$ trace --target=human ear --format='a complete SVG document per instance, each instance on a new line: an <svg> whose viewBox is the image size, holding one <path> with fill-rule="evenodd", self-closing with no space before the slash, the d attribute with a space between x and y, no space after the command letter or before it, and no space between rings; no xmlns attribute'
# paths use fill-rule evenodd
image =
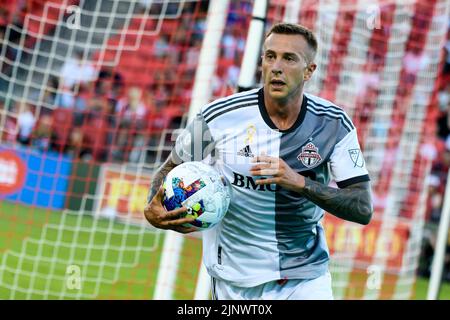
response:
<svg viewBox="0 0 450 320"><path fill-rule="evenodd" d="M312 76L317 67L318 66L314 63L310 63L307 67L304 74L304 81L308 81Z"/></svg>

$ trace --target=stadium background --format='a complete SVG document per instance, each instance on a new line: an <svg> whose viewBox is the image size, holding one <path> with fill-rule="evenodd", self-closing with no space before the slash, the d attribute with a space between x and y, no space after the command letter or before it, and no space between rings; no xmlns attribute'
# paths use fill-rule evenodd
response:
<svg viewBox="0 0 450 320"><path fill-rule="evenodd" d="M165 233L151 228L141 219L152 171L167 155L173 144L174 130L185 125L208 22L221 14L226 16L212 78L208 80L210 100L236 91L252 15L253 1L230 1L227 12L212 12L210 1L90 1L0 0L0 299L152 299L159 275ZM336 297L340 299L395 299L424 298L450 159L449 117L450 85L449 3L445 1L379 1L377 5L364 0L318 1L299 1L278 0L269 2L266 25L287 20L299 22L315 30L319 38L318 71L309 89L340 104L351 116L357 128L374 184L375 219L368 227L362 227L340 221L328 215L325 224L333 260L332 269ZM173 299L191 299L194 294L200 267L201 246L198 235L186 236L174 269L177 273ZM450 299L450 259L447 255L441 299Z"/></svg>

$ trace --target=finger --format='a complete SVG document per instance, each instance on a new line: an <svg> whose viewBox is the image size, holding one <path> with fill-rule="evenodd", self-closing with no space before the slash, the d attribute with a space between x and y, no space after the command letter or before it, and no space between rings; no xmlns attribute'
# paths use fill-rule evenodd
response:
<svg viewBox="0 0 450 320"><path fill-rule="evenodd" d="M278 169L274 169L268 168L270 169L266 169L252 170L251 173L256 176L277 176L279 172L279 170Z"/></svg>
<svg viewBox="0 0 450 320"><path fill-rule="evenodd" d="M256 156L251 159L251 162L260 162L264 159L272 158L268 156L267 155L265 152L260 152L262 153Z"/></svg>
<svg viewBox="0 0 450 320"><path fill-rule="evenodd" d="M187 212L187 208L183 206L184 207L178 208L176 209L171 211L167 211L165 214L165 218L173 219L174 218L179 218L181 214Z"/></svg>
<svg viewBox="0 0 450 320"><path fill-rule="evenodd" d="M267 179L259 179L255 181L256 185L263 185L272 184L276 184L277 180L274 178L269 178Z"/></svg>
<svg viewBox="0 0 450 320"><path fill-rule="evenodd" d="M252 163L265 162L270 163L270 159L267 159L267 156L260 155L253 157L251 160ZM264 161L265 160L267 161Z"/></svg>
<svg viewBox="0 0 450 320"><path fill-rule="evenodd" d="M253 158L253 162L270 163L278 163L279 159L275 157L272 157L264 155L260 155Z"/></svg>
<svg viewBox="0 0 450 320"><path fill-rule="evenodd" d="M167 221L167 225L170 226L179 226L185 224L194 222L195 220L196 219L192 218L184 217L186 218L181 218L173 220Z"/></svg>
<svg viewBox="0 0 450 320"><path fill-rule="evenodd" d="M254 166L249 170L251 175L258 176L262 176L266 175L273 176L279 176L280 171L278 167L270 165L271 164L260 164L262 165L258 165Z"/></svg>
<svg viewBox="0 0 450 320"><path fill-rule="evenodd" d="M261 151L261 153L257 156L267 156L267 152L265 151Z"/></svg>
<svg viewBox="0 0 450 320"><path fill-rule="evenodd" d="M260 163L262 164L258 164L251 167L250 171L252 171L264 169L271 168L272 164L268 163Z"/></svg>
<svg viewBox="0 0 450 320"><path fill-rule="evenodd" d="M193 232L198 231L198 229L194 227L177 226L175 228L174 226L172 230L177 231L177 232L185 234Z"/></svg>

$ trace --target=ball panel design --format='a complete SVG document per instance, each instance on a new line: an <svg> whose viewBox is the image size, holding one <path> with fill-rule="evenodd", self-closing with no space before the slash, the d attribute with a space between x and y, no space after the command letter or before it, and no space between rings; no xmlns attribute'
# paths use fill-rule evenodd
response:
<svg viewBox="0 0 450 320"><path fill-rule="evenodd" d="M222 180L219 173L212 167L200 162L186 162L176 167L168 174L163 183L164 193L164 197L163 204L166 210L170 211L183 206L187 207L188 211L185 216L195 218L195 222L188 224L203 230L209 228L217 224L224 216L228 208L230 200L229 192Z"/></svg>

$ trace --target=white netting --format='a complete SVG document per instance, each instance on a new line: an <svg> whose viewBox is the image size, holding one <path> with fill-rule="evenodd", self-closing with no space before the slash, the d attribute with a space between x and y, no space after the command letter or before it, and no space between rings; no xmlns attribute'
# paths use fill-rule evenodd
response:
<svg viewBox="0 0 450 320"><path fill-rule="evenodd" d="M318 74L308 88L312 92L330 99L345 109L351 115L357 129L374 190L375 208L374 222L360 234L351 236L351 225L345 233L349 234L346 241L373 246L373 252L366 254L357 249L349 251L341 257L342 252L335 251L336 256L332 257L332 269L340 280L335 282L336 298L362 298L366 299L387 298L407 299L413 296L413 286L419 258L427 188L425 179L430 169L431 159L424 151L432 137L434 97L441 59L441 48L447 32L449 5L447 1L436 1L425 3L417 1L386 1L370 7L367 1L343 1L339 3L322 2L316 6L310 5L309 10L316 13L309 22L306 11L300 13L306 23L311 23L319 37ZM366 239L372 230L374 238L370 241Z"/></svg>
<svg viewBox="0 0 450 320"><path fill-rule="evenodd" d="M96 92L98 83L102 84L101 72L105 70L115 75L133 68L134 74L141 66L129 57L147 54L147 59L158 61L161 53L157 43L159 37L168 37L173 31L173 22L185 21L188 26L203 21L207 6L199 1L66 1L30 1L31 7L21 8L19 1L12 7L14 19L5 25L5 34L1 37L0 78L0 130L1 152L12 152L25 162L28 176L33 176L35 189L29 186L0 206L0 213L5 222L5 230L11 226L17 233L1 250L0 278L1 298L13 299L116 298L152 298L160 251L161 231L150 228L142 215L152 172L168 154L172 133L164 124L158 127L148 143L137 138L129 150L135 164L123 163L118 159L115 164L98 163L95 152L90 153L96 162L80 161L81 154L67 153L66 147L73 142L73 131L88 138L103 135L111 143L118 143L114 124L123 120L114 114L123 95L118 91L116 100L107 111L101 114L103 121L80 126L77 121L85 122L99 111L88 104L96 99L109 99L113 91ZM22 114L30 113L35 125L34 134L41 125L47 129L46 143L33 144L41 138L33 135L30 143L22 146L15 141L21 136ZM78 182L72 179L60 180L61 174L67 177L83 166L80 179L89 184L93 174L97 179L89 188L94 190L75 190ZM116 84L132 92L136 86L128 74ZM29 230L22 231L23 224L10 222L29 214ZM86 92L91 92L84 108L77 109L77 103ZM40 185L46 185L48 198L44 201L38 191ZM164 80L158 79L147 68L148 76L163 84ZM102 160L112 159L113 146ZM130 135L128 130L123 135L127 148ZM65 209L61 211L45 209L47 205ZM194 30L186 30L185 37L192 37ZM164 67L179 73L169 62ZM9 162L5 162L5 174L9 176ZM56 196L63 196L60 204L56 205ZM165 46L176 45L175 41L168 40ZM185 48L175 48L179 54L184 54ZM27 188L35 194L26 197ZM180 106L181 113L187 111L186 106ZM62 173L64 165L72 168ZM97 147L106 146L104 139ZM130 52L126 59L121 55ZM13 9L22 9L21 14ZM20 243L14 242L16 236Z"/></svg>

